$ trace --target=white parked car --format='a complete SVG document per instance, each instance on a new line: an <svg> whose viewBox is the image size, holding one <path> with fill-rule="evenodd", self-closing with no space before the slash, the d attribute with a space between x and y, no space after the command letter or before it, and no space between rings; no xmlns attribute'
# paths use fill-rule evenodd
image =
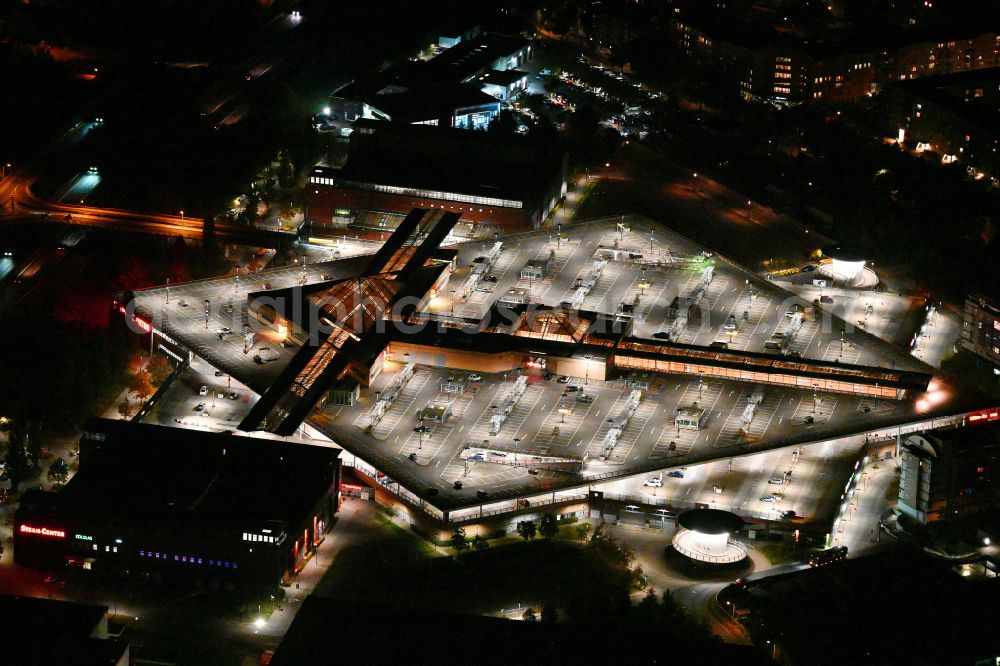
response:
<svg viewBox="0 0 1000 666"><path fill-rule="evenodd" d="M471 382L478 382L482 380L482 376L480 374L476 373L470 373L467 378Z"/></svg>
<svg viewBox="0 0 1000 666"><path fill-rule="evenodd" d="M662 487L663 483L662 479L662 475L657 475L659 476L649 478L643 481L643 486L657 488Z"/></svg>
<svg viewBox="0 0 1000 666"><path fill-rule="evenodd" d="M202 385L199 390L199 395L202 396L206 396L208 392L208 388L206 385Z"/></svg>

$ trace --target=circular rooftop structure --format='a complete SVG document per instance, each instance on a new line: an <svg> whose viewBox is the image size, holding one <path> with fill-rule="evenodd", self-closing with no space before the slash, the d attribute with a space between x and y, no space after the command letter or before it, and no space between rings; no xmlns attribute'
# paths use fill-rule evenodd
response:
<svg viewBox="0 0 1000 666"><path fill-rule="evenodd" d="M740 516L723 510L703 508L685 511L679 515L678 522L684 528L708 535L728 534L739 531L745 523Z"/></svg>
<svg viewBox="0 0 1000 666"><path fill-rule="evenodd" d="M745 522L737 515L726 511L714 509L692 509L681 514L678 518L679 529L672 540L672 545L677 552L692 560L712 564L731 564L743 560L747 555L746 547L738 541L730 540L729 536L741 528Z"/></svg>
<svg viewBox="0 0 1000 666"><path fill-rule="evenodd" d="M822 255L836 261L850 263L865 263L867 259L866 253L862 251L860 247L847 244L838 244L829 246L822 248Z"/></svg>
<svg viewBox="0 0 1000 666"><path fill-rule="evenodd" d="M839 281L844 286L854 288L869 288L877 284L877 279L873 271L866 269L866 256L858 247L845 244L829 246L822 249L822 254L832 261L820 265L820 272L835 281Z"/></svg>

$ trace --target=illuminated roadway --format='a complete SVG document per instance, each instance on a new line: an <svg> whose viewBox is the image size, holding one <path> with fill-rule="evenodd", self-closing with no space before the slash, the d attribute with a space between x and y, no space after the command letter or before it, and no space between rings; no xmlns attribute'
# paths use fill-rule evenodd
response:
<svg viewBox="0 0 1000 666"><path fill-rule="evenodd" d="M0 201L5 212L16 214L6 216L7 223L18 220L45 218L56 222L123 231L147 233L198 240L203 239L203 219L183 216L141 212L62 203L52 203L39 198L30 191L33 179L21 176L16 170L0 182ZM242 226L217 222L214 228L216 237L220 240L242 241L258 245L274 245L282 235L292 239L293 235L262 231Z"/></svg>

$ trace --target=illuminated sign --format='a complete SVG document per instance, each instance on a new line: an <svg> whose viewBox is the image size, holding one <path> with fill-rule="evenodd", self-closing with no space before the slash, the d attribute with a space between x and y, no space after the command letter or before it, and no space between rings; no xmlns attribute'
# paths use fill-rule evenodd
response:
<svg viewBox="0 0 1000 666"><path fill-rule="evenodd" d="M340 488L343 490L350 490L359 491L363 489L363 486L353 484L341 483Z"/></svg>
<svg viewBox="0 0 1000 666"><path fill-rule="evenodd" d="M41 527L35 527L25 524L21 524L19 530L21 533L37 535L56 538L65 538L66 534L64 530L58 530Z"/></svg>
<svg viewBox="0 0 1000 666"><path fill-rule="evenodd" d="M123 304L117 304L117 308L120 313L127 316L130 316L133 322L143 331L147 333L152 332L152 327L150 323L142 318L134 314L129 315L129 314L126 308Z"/></svg>
<svg viewBox="0 0 1000 666"><path fill-rule="evenodd" d="M93 541L93 537L89 535L79 534L75 534L75 539L79 540L88 541Z"/></svg>
<svg viewBox="0 0 1000 666"><path fill-rule="evenodd" d="M994 421L1000 419L1000 410L993 410L983 411L971 414L968 417L968 422L971 423Z"/></svg>

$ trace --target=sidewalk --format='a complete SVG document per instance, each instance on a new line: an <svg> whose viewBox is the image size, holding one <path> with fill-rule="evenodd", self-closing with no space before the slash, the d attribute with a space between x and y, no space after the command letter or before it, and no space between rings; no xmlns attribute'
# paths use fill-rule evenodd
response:
<svg viewBox="0 0 1000 666"><path fill-rule="evenodd" d="M863 475L858 483L845 517L838 526L837 532L831 535L831 546L846 545L852 554L868 549L879 543L879 519L888 506L884 496L895 477L897 463L896 459L869 462L858 471Z"/></svg>
<svg viewBox="0 0 1000 666"><path fill-rule="evenodd" d="M250 632L281 639L285 635L301 604L319 585L323 577L341 550L355 543L363 532L372 521L376 508L373 502L355 499L345 499L335 523L316 552L288 587L284 588L286 600L266 621L265 626L255 629L252 625L248 625Z"/></svg>

